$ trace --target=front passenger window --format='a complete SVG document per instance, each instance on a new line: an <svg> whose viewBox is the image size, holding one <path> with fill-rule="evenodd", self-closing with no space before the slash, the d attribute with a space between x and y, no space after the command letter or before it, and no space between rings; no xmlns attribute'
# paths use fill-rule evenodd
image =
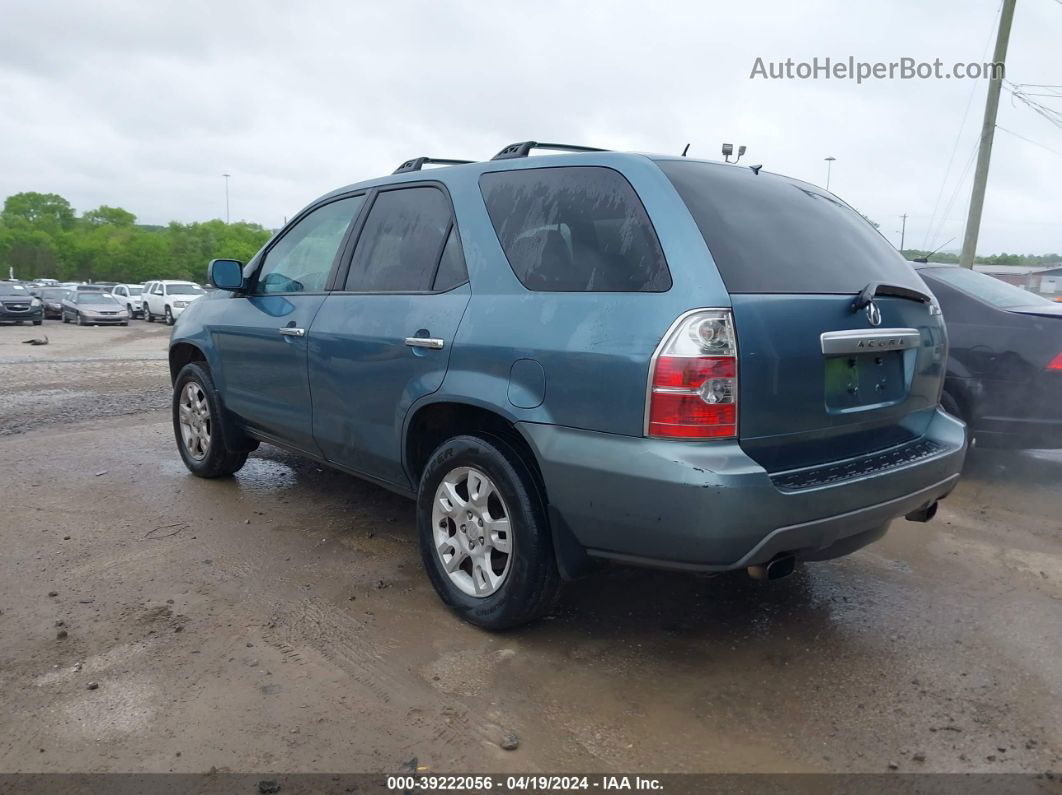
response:
<svg viewBox="0 0 1062 795"><path fill-rule="evenodd" d="M329 203L314 210L286 231L284 235L267 253L257 281L256 293L283 293L320 291L324 289L339 248L350 225L364 200L364 194Z"/></svg>

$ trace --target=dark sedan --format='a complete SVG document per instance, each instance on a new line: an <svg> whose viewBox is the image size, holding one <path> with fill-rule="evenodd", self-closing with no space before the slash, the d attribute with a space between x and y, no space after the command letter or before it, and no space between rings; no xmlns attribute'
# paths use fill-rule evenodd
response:
<svg viewBox="0 0 1062 795"><path fill-rule="evenodd" d="M40 298L43 304L45 318L53 318L58 319L62 317L62 302L68 292L68 288L47 287L39 288Z"/></svg>
<svg viewBox="0 0 1062 795"><path fill-rule="evenodd" d="M943 402L944 408L967 422L979 447L1062 448L1062 305L990 276L957 266L929 263L915 266L939 301L948 330L950 350Z"/></svg>
<svg viewBox="0 0 1062 795"><path fill-rule="evenodd" d="M43 321L43 306L41 300L30 293L29 289L20 284L12 282L0 282L0 322L10 322L18 324L28 321L40 326Z"/></svg>
<svg viewBox="0 0 1062 795"><path fill-rule="evenodd" d="M73 321L78 325L94 325L113 324L128 325L129 314L125 306L116 301L110 294L94 291L72 290L63 302L62 319L64 323Z"/></svg>

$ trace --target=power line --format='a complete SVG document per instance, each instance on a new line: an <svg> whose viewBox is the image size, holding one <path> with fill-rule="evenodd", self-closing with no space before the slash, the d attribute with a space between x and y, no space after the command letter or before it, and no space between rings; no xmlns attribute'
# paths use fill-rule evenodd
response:
<svg viewBox="0 0 1062 795"><path fill-rule="evenodd" d="M1048 146L1033 140L997 124L996 128L1025 141L1053 153L1062 157L1062 151L1056 150Z"/></svg>

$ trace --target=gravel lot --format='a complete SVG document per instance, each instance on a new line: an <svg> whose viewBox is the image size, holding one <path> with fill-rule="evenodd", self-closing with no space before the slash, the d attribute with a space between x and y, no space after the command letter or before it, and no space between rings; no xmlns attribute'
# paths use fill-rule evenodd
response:
<svg viewBox="0 0 1062 795"><path fill-rule="evenodd" d="M615 568L569 587L554 617L518 631L493 636L464 625L442 608L419 568L411 504L375 487L264 446L235 479L208 482L188 476L176 453L168 414L167 329L137 321L127 328L75 328L50 320L42 327L0 327L0 726L0 771L397 771L414 758L434 772L504 771L1058 771L1062 752L1062 454L974 452L962 484L928 526L898 521L886 539L846 559L807 566L776 584L755 583L742 574L710 578ZM499 747L508 731L520 738L516 751ZM36 348L21 341L47 334L51 344Z"/></svg>

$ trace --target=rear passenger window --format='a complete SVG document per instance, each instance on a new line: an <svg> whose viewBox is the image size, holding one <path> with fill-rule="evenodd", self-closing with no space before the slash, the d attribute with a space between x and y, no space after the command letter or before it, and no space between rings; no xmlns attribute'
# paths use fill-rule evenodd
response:
<svg viewBox="0 0 1062 795"><path fill-rule="evenodd" d="M411 292L431 290L439 259L452 221L450 207L446 197L440 190L432 187L417 187L385 191L379 194L373 204L357 244L344 290L356 292Z"/></svg>
<svg viewBox="0 0 1062 795"><path fill-rule="evenodd" d="M491 221L514 273L530 291L663 292L671 287L671 278L658 240L644 208L630 184L615 170L603 167L561 167L492 172L481 175L480 186Z"/></svg>

